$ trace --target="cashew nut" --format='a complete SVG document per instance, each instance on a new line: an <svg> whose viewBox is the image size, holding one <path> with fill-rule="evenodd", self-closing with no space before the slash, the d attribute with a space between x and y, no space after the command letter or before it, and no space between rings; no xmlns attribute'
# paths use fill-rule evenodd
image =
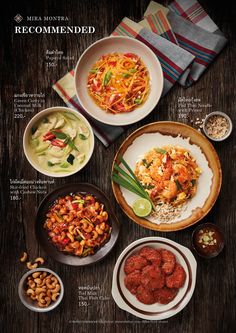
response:
<svg viewBox="0 0 236 333"><path fill-rule="evenodd" d="M51 289L52 294L59 292L61 288L59 284L58 283L54 289Z"/></svg>
<svg viewBox="0 0 236 333"><path fill-rule="evenodd" d="M34 294L35 295L31 294L31 296L30 296L32 300L37 300L38 299L38 295Z"/></svg>
<svg viewBox="0 0 236 333"><path fill-rule="evenodd" d="M34 295L35 294L34 290L31 289L27 289L26 293L28 294L26 295L32 295L33 294Z"/></svg>
<svg viewBox="0 0 236 333"><path fill-rule="evenodd" d="M49 306L51 302L51 298L46 296L45 298L46 304L46 306Z"/></svg>
<svg viewBox="0 0 236 333"><path fill-rule="evenodd" d="M38 264L36 263L32 264L31 262L27 262L27 267L29 270L34 269L38 267Z"/></svg>
<svg viewBox="0 0 236 333"><path fill-rule="evenodd" d="M51 297L52 301L56 302L54 301L56 301L58 296L59 296L59 293L54 293L54 295L53 293Z"/></svg>
<svg viewBox="0 0 236 333"><path fill-rule="evenodd" d="M38 278L38 277L40 274L40 272L36 272L32 274L32 276L34 279Z"/></svg>
<svg viewBox="0 0 236 333"><path fill-rule="evenodd" d="M58 282L57 278L53 276L51 279L52 283L52 285L56 285Z"/></svg>
<svg viewBox="0 0 236 333"><path fill-rule="evenodd" d="M47 304L45 304L38 302L38 305L41 307L47 307Z"/></svg>
<svg viewBox="0 0 236 333"><path fill-rule="evenodd" d="M27 260L28 256L26 252L23 252L23 253L20 259L21 262L25 262Z"/></svg>
<svg viewBox="0 0 236 333"><path fill-rule="evenodd" d="M43 292L41 292L38 297L38 301L43 304L47 303L46 302L45 298L46 294Z"/></svg>
<svg viewBox="0 0 236 333"><path fill-rule="evenodd" d="M40 293L44 292L44 289L42 288L37 287L35 290L36 295L37 294L41 294Z"/></svg>
<svg viewBox="0 0 236 333"><path fill-rule="evenodd" d="M43 272L40 276L41 279L43 279L47 276L47 272Z"/></svg>
<svg viewBox="0 0 236 333"><path fill-rule="evenodd" d="M36 282L38 287L43 287L41 286L45 285L45 279L36 278L35 280L34 278L35 284Z"/></svg>
<svg viewBox="0 0 236 333"><path fill-rule="evenodd" d="M38 263L42 265L44 264L44 259L41 257L39 257L35 259L34 262L37 263Z"/></svg>
<svg viewBox="0 0 236 333"><path fill-rule="evenodd" d="M32 290L36 285L35 282L33 280L29 280L28 283L28 284Z"/></svg>
<svg viewBox="0 0 236 333"><path fill-rule="evenodd" d="M38 306L42 307L46 307L49 306L52 301L55 302L60 294L59 292L61 288L57 278L52 274L50 274L46 272L34 272L30 277L29 275L28 280L27 282L28 288L26 291L26 293L32 300L37 301ZM26 267L31 266L38 265L37 261L34 265L30 262L28 262Z"/></svg>

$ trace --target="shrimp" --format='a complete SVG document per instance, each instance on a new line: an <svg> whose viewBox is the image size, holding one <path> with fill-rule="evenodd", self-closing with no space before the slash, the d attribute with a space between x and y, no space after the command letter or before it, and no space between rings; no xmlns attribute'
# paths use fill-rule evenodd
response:
<svg viewBox="0 0 236 333"><path fill-rule="evenodd" d="M104 234L105 228L106 226L104 222L103 222L100 224L96 225L95 229L98 234L100 235Z"/></svg>
<svg viewBox="0 0 236 333"><path fill-rule="evenodd" d="M180 164L175 164L173 168L178 180L180 184L183 184L185 181L189 181L189 174L188 170L184 165Z"/></svg>
<svg viewBox="0 0 236 333"><path fill-rule="evenodd" d="M175 197L176 197L178 190L176 183L172 181L164 181L165 189L161 192L163 193L161 193L163 197L167 199L168 201L174 198Z"/></svg>

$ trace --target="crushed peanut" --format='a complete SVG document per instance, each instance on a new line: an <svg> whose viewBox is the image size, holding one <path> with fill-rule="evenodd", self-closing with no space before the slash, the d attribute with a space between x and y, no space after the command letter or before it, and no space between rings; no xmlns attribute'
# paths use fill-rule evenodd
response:
<svg viewBox="0 0 236 333"><path fill-rule="evenodd" d="M229 123L227 119L223 116L219 115L212 115L212 116L208 118L206 124L205 128L208 135L213 138L215 139L219 139L224 137L227 133L229 129Z"/></svg>

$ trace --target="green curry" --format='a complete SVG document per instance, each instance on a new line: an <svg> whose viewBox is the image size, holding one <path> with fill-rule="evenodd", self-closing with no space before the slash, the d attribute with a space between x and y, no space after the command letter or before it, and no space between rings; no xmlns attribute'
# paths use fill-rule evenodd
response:
<svg viewBox="0 0 236 333"><path fill-rule="evenodd" d="M83 120L71 113L58 111L60 112L53 112L38 121L31 129L31 134L29 137L29 152L33 161L41 168L47 171L58 173L56 172L70 173L78 169L86 162L91 146L91 139L90 130Z"/></svg>

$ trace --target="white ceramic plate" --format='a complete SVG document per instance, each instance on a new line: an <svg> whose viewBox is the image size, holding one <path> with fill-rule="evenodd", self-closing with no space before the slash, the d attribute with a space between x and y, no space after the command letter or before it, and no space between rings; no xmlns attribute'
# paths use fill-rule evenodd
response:
<svg viewBox="0 0 236 333"><path fill-rule="evenodd" d="M175 242L165 238L159 237L148 237L137 240L126 247L119 257L117 261L113 272L112 293L113 298L118 306L122 309L140 318L148 320L163 320L175 315L183 309L189 302L193 294L195 288L197 264L193 255L189 249ZM181 264L186 273L186 280L184 286L179 291L173 301L165 305L157 303L148 305L142 303L125 287L124 282L125 275L124 270L124 264L126 259L133 254L139 251L143 246L149 246L157 249L160 248L164 248L171 251L175 254L177 262Z"/></svg>
<svg viewBox="0 0 236 333"><path fill-rule="evenodd" d="M163 87L163 72L159 61L156 55L143 43L133 38L122 36L114 36L101 39L90 46L81 56L77 64L75 71L75 86L78 99L83 108L94 118L104 123L117 126L120 125L126 125L134 123L146 117L154 108L160 99ZM140 57L148 69L150 76L150 85L151 83L150 92L147 101L142 105L133 111L128 113L115 114L108 113L101 109L94 101L88 92L87 83L88 74L94 63L103 55L114 52L127 53L134 53Z"/></svg>

